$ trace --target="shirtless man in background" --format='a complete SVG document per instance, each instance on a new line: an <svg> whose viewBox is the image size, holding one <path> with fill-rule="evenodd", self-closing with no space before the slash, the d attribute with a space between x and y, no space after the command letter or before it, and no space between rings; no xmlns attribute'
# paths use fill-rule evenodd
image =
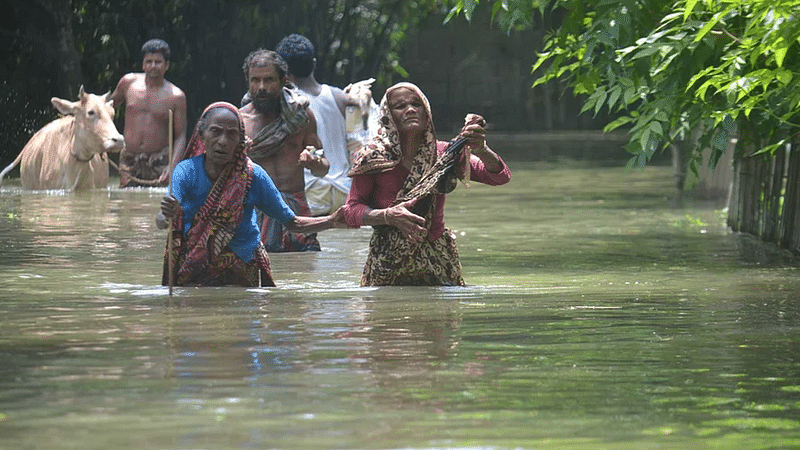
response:
<svg viewBox="0 0 800 450"><path fill-rule="evenodd" d="M325 176L330 165L325 157L313 155L314 149L323 148L317 133L317 125L314 115L308 107L308 98L292 85L287 86L289 68L279 54L269 50L260 49L249 53L242 67L252 101L240 109L247 137L253 140L253 146L249 154L250 158L266 170L286 203L298 216L312 216L305 195L305 183L302 169L306 168L316 176ZM291 233L278 222L265 217L261 226L261 239L268 252L300 252L321 250L315 234Z"/></svg>
<svg viewBox="0 0 800 450"><path fill-rule="evenodd" d="M304 194L304 168L308 168L315 176L325 176L330 164L324 157L314 155L313 150L323 147L316 132L316 120L308 106L309 100L297 89L287 85L288 66L276 52L260 49L249 54L244 63L243 69L248 85L248 92L252 101L240 109L244 121L246 136L255 142L249 154L250 158L264 168L289 206L300 216L312 216ZM284 230L280 223L265 217L261 226L261 237L268 252L319 251L320 247L315 234L305 235Z"/></svg>
<svg viewBox="0 0 800 450"><path fill-rule="evenodd" d="M182 160L186 143L186 98L184 92L165 78L165 74L169 67L170 51L168 44L161 39L153 39L146 42L141 48L143 73L129 73L122 77L111 97L117 110L121 104L125 103L124 133L126 148L120 155L120 187L145 186L167 186L169 163L168 159L169 137L169 110L173 110L173 161L176 163ZM131 177L152 182L148 184L136 183Z"/></svg>

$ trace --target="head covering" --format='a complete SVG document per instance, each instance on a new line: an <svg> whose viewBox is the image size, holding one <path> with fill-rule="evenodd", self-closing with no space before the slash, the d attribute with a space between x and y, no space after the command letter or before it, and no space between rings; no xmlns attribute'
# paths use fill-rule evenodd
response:
<svg viewBox="0 0 800 450"><path fill-rule="evenodd" d="M402 149L400 143L400 134L391 112L388 99L391 93L400 89L407 89L412 91L420 98L426 111L427 119L423 140L417 152L412 172L419 168L426 168L434 163L437 157L436 144L436 138L430 105L426 96L416 85L406 82L400 82L387 89L380 103L379 123L380 127L375 138L355 153L353 167L348 174L350 176L390 170L399 164L402 158Z"/></svg>
<svg viewBox="0 0 800 450"><path fill-rule="evenodd" d="M465 146L467 139L460 134L450 141L441 156L439 156L430 105L427 98L416 85L404 81L388 88L381 102L378 135L356 153L354 165L348 175L352 176L370 173L378 173L390 170L399 164L402 158L399 132L388 103L388 98L391 93L399 89L408 89L415 93L421 100L427 113L427 121L422 142L418 150L407 177L393 204L401 203L415 198L419 200L411 210L427 219L433 207L432 195L448 193L455 188L456 178L469 179L469 149ZM468 114L465 120L465 125L477 123L485 125L485 121L480 115Z"/></svg>
<svg viewBox="0 0 800 450"><path fill-rule="evenodd" d="M194 129L187 146L184 159L190 158L201 154L205 154L206 150L199 130L201 123L205 120L208 113L215 108L224 108L229 110L235 114L239 122L240 132L240 145L235 156L236 161L246 156L245 148L246 142L245 131L243 119L238 109L233 105L227 102L214 102L206 107L203 111Z"/></svg>
<svg viewBox="0 0 800 450"><path fill-rule="evenodd" d="M204 203L193 218L191 228L183 235L182 213L178 214L173 221L173 237L180 245L173 247L174 256L177 263L175 280L178 285L196 284L196 280L205 278L212 279L227 268L225 264L219 264L217 260L233 237L236 229L243 216L244 205L253 175L253 164L246 154L249 147L246 142L244 122L238 109L232 104L225 102L216 102L208 106L203 112L194 130L187 147L187 155L192 156L204 154L206 150L199 130L201 122L206 119L209 112L217 108L224 108L235 114L239 122L240 142L235 152L233 162L224 168L216 180Z"/></svg>

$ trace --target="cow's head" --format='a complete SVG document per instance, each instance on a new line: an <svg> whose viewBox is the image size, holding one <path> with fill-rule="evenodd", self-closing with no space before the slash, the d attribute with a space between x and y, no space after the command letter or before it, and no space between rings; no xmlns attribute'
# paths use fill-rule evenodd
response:
<svg viewBox="0 0 800 450"><path fill-rule="evenodd" d="M124 149L124 138L117 129L114 123L114 112L113 103L110 98L110 92L102 96L86 93L81 85L78 97L78 101L74 102L53 97L50 101L56 109L63 114L75 116L75 137L85 149L90 149L93 153L118 152Z"/></svg>

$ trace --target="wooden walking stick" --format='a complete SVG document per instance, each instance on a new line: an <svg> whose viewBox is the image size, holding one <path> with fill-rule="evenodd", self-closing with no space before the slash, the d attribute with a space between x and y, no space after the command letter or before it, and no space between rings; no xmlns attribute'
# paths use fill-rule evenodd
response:
<svg viewBox="0 0 800 450"><path fill-rule="evenodd" d="M172 182L173 160L173 111L171 108L169 111L168 154L168 195L172 195ZM169 296L172 297L173 293L174 278L173 265L173 223L175 218L173 217L169 224L168 237L168 257L167 255L168 262Z"/></svg>

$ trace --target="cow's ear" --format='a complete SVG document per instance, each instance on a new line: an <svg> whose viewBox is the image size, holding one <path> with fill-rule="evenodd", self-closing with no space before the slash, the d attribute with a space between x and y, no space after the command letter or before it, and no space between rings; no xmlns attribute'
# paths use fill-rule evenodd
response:
<svg viewBox="0 0 800 450"><path fill-rule="evenodd" d="M111 97L112 93L113 92L109 91L103 95L103 102L109 104L111 104L111 106L115 106L113 105L113 101Z"/></svg>
<svg viewBox="0 0 800 450"><path fill-rule="evenodd" d="M79 106L79 102L73 102L55 97L54 96L51 100L52 105L61 113L65 115L74 115Z"/></svg>

